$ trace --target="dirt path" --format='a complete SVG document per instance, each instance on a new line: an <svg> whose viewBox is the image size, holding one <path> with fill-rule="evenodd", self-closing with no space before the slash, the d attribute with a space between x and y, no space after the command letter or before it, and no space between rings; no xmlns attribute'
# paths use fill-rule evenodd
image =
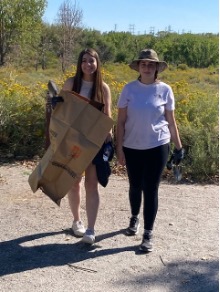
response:
<svg viewBox="0 0 220 292"><path fill-rule="evenodd" d="M0 165L0 218L1 222L0 245L0 291L5 292L11 291L22 292L73 292L111 292L115 291L124 292L166 292L170 291L177 292L189 291L194 292L213 292L218 291L218 197L219 188L215 185L180 185L162 183L160 190L159 209L155 227L155 251L148 255L137 253L138 247L141 240L141 234L135 237L125 237L124 230L127 226L129 218L129 209L127 196L128 186L127 179L112 175L107 189L101 188L101 202L99 215L96 228L97 236L97 242L94 247L88 247L72 235L69 228L71 224L71 217L66 197L62 200L61 207L56 206L52 201L39 191L33 195L27 181L32 169L20 164ZM85 197L83 193L82 210L82 216L85 220Z"/></svg>

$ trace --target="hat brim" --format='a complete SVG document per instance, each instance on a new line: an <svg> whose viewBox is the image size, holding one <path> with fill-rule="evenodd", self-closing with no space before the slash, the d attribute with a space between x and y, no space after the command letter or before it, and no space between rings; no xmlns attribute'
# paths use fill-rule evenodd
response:
<svg viewBox="0 0 220 292"><path fill-rule="evenodd" d="M130 68L138 72L139 72L139 62L142 61L146 61L155 62L159 64L158 71L159 73L164 71L164 70L168 68L168 64L164 61L157 61L150 59L136 59L138 60L133 60L129 65Z"/></svg>

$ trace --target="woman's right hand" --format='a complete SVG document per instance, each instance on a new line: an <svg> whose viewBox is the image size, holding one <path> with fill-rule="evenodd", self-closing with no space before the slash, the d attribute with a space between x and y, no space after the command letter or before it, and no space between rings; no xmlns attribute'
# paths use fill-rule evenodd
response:
<svg viewBox="0 0 220 292"><path fill-rule="evenodd" d="M125 157L123 149L121 148L122 149L117 149L117 159L119 164L123 166L125 166Z"/></svg>

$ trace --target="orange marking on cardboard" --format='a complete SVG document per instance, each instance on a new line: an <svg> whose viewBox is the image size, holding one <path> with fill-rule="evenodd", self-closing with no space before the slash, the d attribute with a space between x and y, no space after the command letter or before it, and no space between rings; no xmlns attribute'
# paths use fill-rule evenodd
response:
<svg viewBox="0 0 220 292"><path fill-rule="evenodd" d="M81 154L82 151L80 147L76 145L73 145L72 149L71 147L71 151L70 156L73 158L79 158Z"/></svg>

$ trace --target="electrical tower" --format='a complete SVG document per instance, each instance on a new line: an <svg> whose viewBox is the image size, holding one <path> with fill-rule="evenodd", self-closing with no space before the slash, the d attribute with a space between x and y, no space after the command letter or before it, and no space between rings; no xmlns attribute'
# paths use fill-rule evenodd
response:
<svg viewBox="0 0 220 292"><path fill-rule="evenodd" d="M134 35L135 29L135 25L134 24L130 24L129 27L129 29L130 33Z"/></svg>
<svg viewBox="0 0 220 292"><path fill-rule="evenodd" d="M150 29L149 33L152 35L154 35L155 27L150 27Z"/></svg>

